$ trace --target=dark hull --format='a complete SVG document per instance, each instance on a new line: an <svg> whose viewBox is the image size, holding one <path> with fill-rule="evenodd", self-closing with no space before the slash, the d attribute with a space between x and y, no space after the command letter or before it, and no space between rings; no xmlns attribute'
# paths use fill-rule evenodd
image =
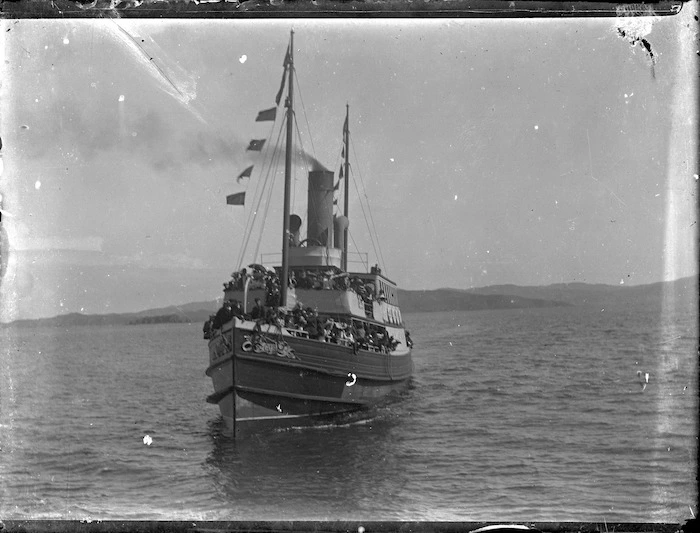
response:
<svg viewBox="0 0 700 533"><path fill-rule="evenodd" d="M222 334L213 336L209 344L211 363L206 373L212 378L215 391L208 399L211 403L217 403L228 429L239 430L240 426L253 422L277 425L302 424L334 415L364 410L397 395L409 385L413 367L410 350L399 353L389 354L292 336L288 331L271 326L257 338L252 333L252 323L236 321L236 328L225 327Z"/></svg>

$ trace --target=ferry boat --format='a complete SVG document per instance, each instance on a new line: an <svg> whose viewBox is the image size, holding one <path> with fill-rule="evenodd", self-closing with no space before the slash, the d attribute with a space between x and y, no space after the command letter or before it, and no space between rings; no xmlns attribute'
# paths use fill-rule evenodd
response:
<svg viewBox="0 0 700 533"><path fill-rule="evenodd" d="M204 324L204 338L208 341L209 363L206 373L212 380L214 391L206 401L218 405L227 430L235 435L265 425L292 426L336 419L339 415L364 411L399 395L409 385L413 370L411 338L405 328L398 302L396 284L383 273L379 265L370 266L364 253L360 268L349 268L348 236L349 220L350 150L349 109L347 105L342 135L342 161L337 182L334 173L317 164L308 173L306 236L302 239L302 217L290 213L290 193L297 150L293 144L294 104L294 35L292 31L283 66L283 78L276 100L277 106L260 112L256 121L275 121L282 96L286 89L280 136L285 125L283 221L281 232L281 265L269 267L259 262L238 269L224 285L224 306ZM227 205L245 205L245 196L244 192L227 196ZM340 214L334 195L344 184L344 210ZM260 151L265 140L252 140L249 150ZM249 167L238 177L251 179L253 167Z"/></svg>

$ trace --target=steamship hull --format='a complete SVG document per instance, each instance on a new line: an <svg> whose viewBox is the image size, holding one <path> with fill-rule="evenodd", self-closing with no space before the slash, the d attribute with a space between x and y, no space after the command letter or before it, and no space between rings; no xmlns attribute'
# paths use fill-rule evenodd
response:
<svg viewBox="0 0 700 533"><path fill-rule="evenodd" d="M254 322L235 319L209 340L210 365L205 373L212 379L215 392L207 398L208 403L218 404L228 432L239 433L263 425L276 426L305 425L322 422L344 414L361 412L399 395L409 384L413 367L410 350L389 354L330 343L296 336L293 331L275 326L265 326L259 334L253 332Z"/></svg>

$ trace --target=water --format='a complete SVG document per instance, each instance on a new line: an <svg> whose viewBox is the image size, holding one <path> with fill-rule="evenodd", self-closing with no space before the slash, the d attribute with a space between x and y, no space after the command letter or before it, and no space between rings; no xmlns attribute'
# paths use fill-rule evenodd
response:
<svg viewBox="0 0 700 533"><path fill-rule="evenodd" d="M7 519L342 520L383 520L680 522L696 512L697 317L650 310L557 309L411 314L405 316L415 342L415 377L411 388L400 402L375 410L366 420L350 424L264 433L235 443L223 435L217 407L204 402L212 387L204 372L208 356L200 325L169 324L144 326L0 329L0 516ZM636 371L650 372L650 381L643 392Z"/></svg>

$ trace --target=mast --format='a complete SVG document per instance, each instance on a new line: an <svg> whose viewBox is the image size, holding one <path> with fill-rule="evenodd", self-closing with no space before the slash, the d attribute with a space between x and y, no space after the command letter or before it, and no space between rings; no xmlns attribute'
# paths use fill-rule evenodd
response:
<svg viewBox="0 0 700 533"><path fill-rule="evenodd" d="M287 109L286 114L287 127L286 134L285 169L283 223L282 263L280 285L280 307L286 306L287 302L287 292L289 276L289 242L290 238L289 227L290 205L290 197L292 166L293 117L293 78L294 74L293 57L293 37L294 33L292 29L290 33L290 42L288 50L288 56L286 59L288 71L288 92L286 102Z"/></svg>
<svg viewBox="0 0 700 533"><path fill-rule="evenodd" d="M346 104L346 117L344 125L344 143L345 147L344 176L345 182L344 187L345 191L344 202L344 215L349 221L349 104ZM344 230L342 263L341 264L343 271L347 272L348 254L348 229L346 226Z"/></svg>

